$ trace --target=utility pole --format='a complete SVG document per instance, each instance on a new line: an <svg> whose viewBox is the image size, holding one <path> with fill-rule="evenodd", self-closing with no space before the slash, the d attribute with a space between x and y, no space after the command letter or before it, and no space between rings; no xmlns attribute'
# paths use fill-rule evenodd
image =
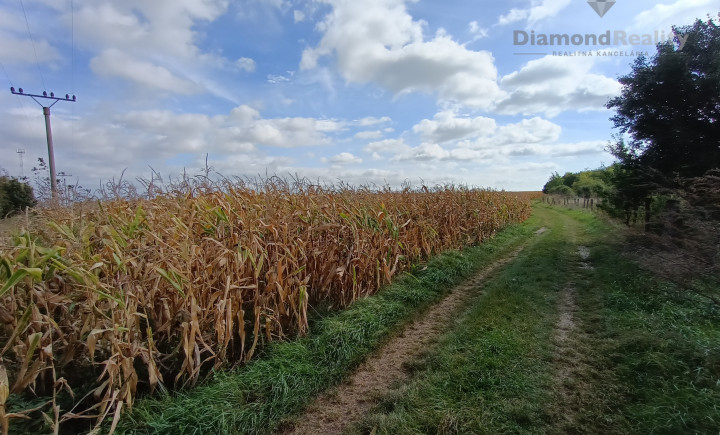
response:
<svg viewBox="0 0 720 435"><path fill-rule="evenodd" d="M24 167L23 156L26 152L25 149L18 148L16 152L19 156L20 164L20 178L23 179L24 177Z"/></svg>
<svg viewBox="0 0 720 435"><path fill-rule="evenodd" d="M70 97L67 93L64 98L55 97L52 91L48 97L46 90L42 95L29 94L25 94L22 88L19 88L17 92L14 87L10 88L12 94L17 95L30 97L43 108L43 112L45 119L47 141L49 161L52 198L56 199L58 194L57 185L55 165L53 145L50 117L50 108L55 105L58 101L76 102L75 94ZM46 106L39 102L36 98L55 100L50 106Z"/></svg>

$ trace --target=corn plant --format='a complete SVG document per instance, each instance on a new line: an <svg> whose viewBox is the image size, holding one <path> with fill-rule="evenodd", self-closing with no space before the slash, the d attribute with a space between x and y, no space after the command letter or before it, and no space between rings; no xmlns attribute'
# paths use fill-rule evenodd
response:
<svg viewBox="0 0 720 435"><path fill-rule="evenodd" d="M178 191L158 194L151 199L114 199L76 209L48 209L0 252L0 421L6 434L11 420L38 413L54 431L70 419L89 419L98 431L102 423L109 420L112 432L123 409L131 409L137 394L175 387L190 387L211 370L241 364L253 357L264 343L308 333L308 308L322 302L341 309L373 293L410 266L444 250L480 243L507 225L527 219L530 212L529 200L534 196L447 186L416 190L330 188L273 179L258 187L238 182L211 189L187 187ZM45 405L9 413L13 399L23 396L49 397ZM94 380L88 388L88 374Z"/></svg>

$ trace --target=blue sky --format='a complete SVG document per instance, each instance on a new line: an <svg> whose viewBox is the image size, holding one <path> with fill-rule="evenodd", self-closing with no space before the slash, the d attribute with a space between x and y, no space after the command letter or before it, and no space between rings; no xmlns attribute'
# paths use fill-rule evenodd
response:
<svg viewBox="0 0 720 435"><path fill-rule="evenodd" d="M480 1L342 0L299 1L285 0L1 0L0 5L0 59L7 92L0 92L0 127L4 139L0 144L0 166L15 176L21 171L17 148L24 149L25 174L47 152L41 107L30 99L10 94L10 85L35 93L77 94L77 103L59 103L51 108L57 167L88 188L124 173L131 179L150 176L150 166L165 176L200 172L206 157L214 170L226 176L293 175L355 184L456 183L513 190L539 190L552 172L576 171L613 162L604 149L613 132L604 103L619 92L618 76L628 73L636 52L653 52L654 46L612 40L611 46L548 46L514 45L515 34L638 34L670 33L672 25L684 25L720 11L714 0L617 1L602 18L583 0ZM558 52L590 51L594 56L556 56Z"/></svg>

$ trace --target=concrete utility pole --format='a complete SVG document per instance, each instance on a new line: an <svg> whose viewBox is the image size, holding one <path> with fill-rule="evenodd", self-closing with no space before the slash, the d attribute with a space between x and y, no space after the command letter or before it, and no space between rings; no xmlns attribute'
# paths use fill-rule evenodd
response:
<svg viewBox="0 0 720 435"><path fill-rule="evenodd" d="M49 161L52 198L56 199L58 194L57 185L53 145L50 117L50 108L55 105L58 101L76 102L76 98L74 94L71 98L67 93L64 98L55 97L53 92L48 96L46 91L43 91L43 95L25 94L22 88L19 88L17 92L14 87L10 88L12 94L17 95L30 97L43 108L43 112L45 119L47 141ZM55 100L50 106L46 106L39 102L36 98Z"/></svg>

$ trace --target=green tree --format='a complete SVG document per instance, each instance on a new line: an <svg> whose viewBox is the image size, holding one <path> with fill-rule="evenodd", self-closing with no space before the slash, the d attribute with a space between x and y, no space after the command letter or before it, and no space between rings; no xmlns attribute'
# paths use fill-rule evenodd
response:
<svg viewBox="0 0 720 435"><path fill-rule="evenodd" d="M11 215L24 211L26 207L31 207L35 206L37 202L34 196L32 187L28 184L20 181L18 179L6 176L0 176L0 218L4 218Z"/></svg>
<svg viewBox="0 0 720 435"><path fill-rule="evenodd" d="M555 193L554 192L559 186L563 185L563 178L556 172L551 175L548 181L544 186L542 190L545 194Z"/></svg>
<svg viewBox="0 0 720 435"><path fill-rule="evenodd" d="M618 79L623 86L621 95L608 101L607 107L617 111L611 119L622 134L629 134L629 142L619 141L609 150L629 168L635 165L651 167L668 176L692 177L701 175L711 169L720 167L720 27L709 17L707 21L697 20L692 26L672 27L677 36L674 43L665 43L657 45L657 53L650 59L641 56L633 63L631 73ZM679 40L688 38L681 50Z"/></svg>

